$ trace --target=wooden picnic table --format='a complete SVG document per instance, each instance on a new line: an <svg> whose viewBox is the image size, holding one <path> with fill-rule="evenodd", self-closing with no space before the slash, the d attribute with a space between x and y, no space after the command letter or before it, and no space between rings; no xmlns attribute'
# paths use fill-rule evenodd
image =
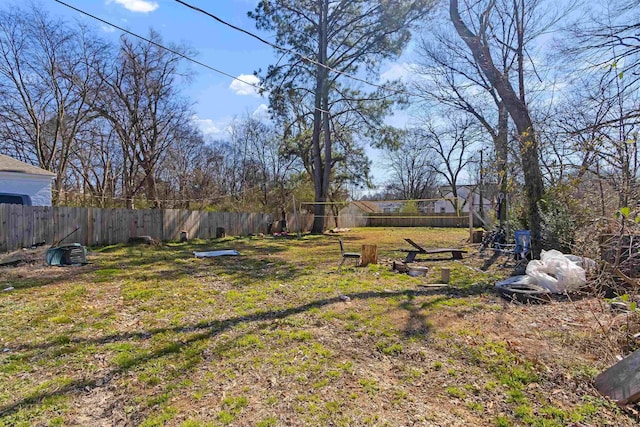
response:
<svg viewBox="0 0 640 427"><path fill-rule="evenodd" d="M453 248L440 248L426 249L409 238L403 239L415 248L413 249L402 249L403 252L408 252L404 263L410 263L415 261L415 257L419 254L432 254L451 253L452 259L463 259L462 254L467 252L466 250Z"/></svg>

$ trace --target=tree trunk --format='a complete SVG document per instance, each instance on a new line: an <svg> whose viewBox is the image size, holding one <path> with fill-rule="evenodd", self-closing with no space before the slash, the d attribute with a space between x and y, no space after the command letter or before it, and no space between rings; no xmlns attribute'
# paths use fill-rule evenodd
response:
<svg viewBox="0 0 640 427"><path fill-rule="evenodd" d="M525 193L527 197L527 217L532 239L532 252L534 257L539 257L541 249L541 218L538 207L538 202L543 198L543 184L538 154L538 145L531 118L527 106L514 90L506 74L500 72L495 66L492 59L488 44L482 42L486 39L486 29L488 24L485 19L484 25L480 26L478 35L474 34L461 19L458 9L458 0L450 0L450 17L458 34L468 46L476 62L492 86L496 89L515 125L519 135L519 149L522 159L525 182ZM488 16L489 9L483 13Z"/></svg>
<svg viewBox="0 0 640 427"><path fill-rule="evenodd" d="M157 192L155 177L152 171L148 171L145 180L145 187L147 195L147 200L153 202L152 206L154 209L160 207Z"/></svg>
<svg viewBox="0 0 640 427"><path fill-rule="evenodd" d="M327 30L328 4L327 0L319 0L321 10L318 28L318 66L316 67L317 79L314 105L312 142L313 160L313 175L315 196L314 215L314 220L311 232L316 235L324 232L326 207L325 203L327 199L331 164L331 152L330 139L328 133L328 111L323 107L328 106L328 71L324 66L327 60ZM320 141L324 130L325 158L323 162L320 146Z"/></svg>
<svg viewBox="0 0 640 427"><path fill-rule="evenodd" d="M499 191L503 194L503 198L499 206L498 217L500 224L503 229L506 227L507 213L507 193L509 188L508 177L508 122L509 114L503 102L499 103L499 109L497 134L495 135L494 142L497 162L496 166L499 179Z"/></svg>
<svg viewBox="0 0 640 427"><path fill-rule="evenodd" d="M538 258L542 249L541 245L542 217L541 219L538 203L543 198L543 182L539 163L538 148L535 134L531 127L529 132L520 132L520 154L521 154L525 185L525 193L527 197L527 218L532 238L532 252L534 257Z"/></svg>

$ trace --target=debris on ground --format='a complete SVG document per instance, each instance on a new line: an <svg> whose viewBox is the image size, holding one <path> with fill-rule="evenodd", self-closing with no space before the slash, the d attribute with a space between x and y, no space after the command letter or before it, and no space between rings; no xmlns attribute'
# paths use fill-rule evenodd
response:
<svg viewBox="0 0 640 427"><path fill-rule="evenodd" d="M412 277L425 277L428 271L428 267L423 267L417 266L419 267L413 266L409 266L408 269L407 274Z"/></svg>
<svg viewBox="0 0 640 427"><path fill-rule="evenodd" d="M595 270L597 264L592 259L565 254L556 250L542 251L540 260L532 260L526 265L525 275L514 276L496 283L496 289L504 298L514 301L530 303L550 302L550 294L560 294L577 291L587 283L586 274Z"/></svg>
<svg viewBox="0 0 640 427"><path fill-rule="evenodd" d="M499 294L504 298L510 301L525 303L544 303L550 301L550 294L549 290L536 284L534 279L530 276L526 275L521 275L517 276L513 276L496 283L495 287Z"/></svg>
<svg viewBox="0 0 640 427"><path fill-rule="evenodd" d="M339 297L340 301L346 302L350 302L351 300L351 298L349 296L345 295L340 295Z"/></svg>
<svg viewBox="0 0 640 427"><path fill-rule="evenodd" d="M542 287L553 293L562 293L575 291L586 284L586 270L559 251L555 250L544 251L543 249L540 260L533 260L528 263L526 269L526 274L533 279L533 283Z"/></svg>
<svg viewBox="0 0 640 427"><path fill-rule="evenodd" d="M158 246L161 244L157 240L150 236L144 235L146 236L133 236L128 239L128 244L146 244L152 246Z"/></svg>
<svg viewBox="0 0 640 427"><path fill-rule="evenodd" d="M341 228L335 227L337 228L330 229L329 232L332 233L344 233L349 232L352 230L348 228Z"/></svg>
<svg viewBox="0 0 640 427"><path fill-rule="evenodd" d="M619 312L633 312L638 310L639 305L637 300L630 300L628 294L623 296L619 296L611 299L610 306L612 311Z"/></svg>
<svg viewBox="0 0 640 427"><path fill-rule="evenodd" d="M0 267L7 267L16 266L18 265L26 262L26 258L23 256L18 256L12 258L0 260Z"/></svg>
<svg viewBox="0 0 640 427"><path fill-rule="evenodd" d="M30 264L37 263L41 264L44 257L45 249L39 244L30 248L25 248L0 256L0 267L16 267L25 264Z"/></svg>
<svg viewBox="0 0 640 427"><path fill-rule="evenodd" d="M87 264L86 255L87 251L86 248L79 243L72 243L52 247L46 250L45 255L45 261L47 265L54 266L79 266Z"/></svg>
<svg viewBox="0 0 640 427"><path fill-rule="evenodd" d="M215 251L201 251L203 252L194 251L193 254L198 258L212 257L227 256L237 256L241 254L236 250L217 250Z"/></svg>
<svg viewBox="0 0 640 427"><path fill-rule="evenodd" d="M449 284L445 283L440 283L436 284L418 284L417 286L421 288L445 288L450 286Z"/></svg>
<svg viewBox="0 0 640 427"><path fill-rule="evenodd" d="M408 269L407 264L402 261L393 261L392 264L392 271L395 271L399 273L407 273Z"/></svg>
<svg viewBox="0 0 640 427"><path fill-rule="evenodd" d="M2 290L5 292L11 291L15 289L13 286L10 286L4 289Z"/></svg>
<svg viewBox="0 0 640 427"><path fill-rule="evenodd" d="M602 395L610 398L620 405L625 405L640 400L640 350L637 350L597 376L595 381L596 387Z"/></svg>

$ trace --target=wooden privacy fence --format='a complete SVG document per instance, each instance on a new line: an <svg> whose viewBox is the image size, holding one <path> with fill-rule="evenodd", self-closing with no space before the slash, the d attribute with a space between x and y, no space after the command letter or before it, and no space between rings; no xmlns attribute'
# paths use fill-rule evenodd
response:
<svg viewBox="0 0 640 427"><path fill-rule="evenodd" d="M340 213L337 218L337 227L342 228L371 227L469 227L469 216L466 214L459 216L455 214L432 214L426 215L398 213L372 213L350 214ZM299 215L302 231L310 230L313 224L314 217L312 213ZM330 230L336 226L335 217L329 212L325 217L325 227ZM289 232L293 232L297 231L297 225L294 215L290 214L287 221ZM482 226L481 220L474 216L474 227L478 227Z"/></svg>
<svg viewBox="0 0 640 427"><path fill-rule="evenodd" d="M147 235L159 240L179 240L181 231L186 231L189 238L211 239L216 237L216 228L223 227L227 235L245 235L261 233L267 233L268 226L274 219L271 214L257 213L238 213L195 211L174 209L158 210L105 209L97 208L61 207L41 207L6 204L0 204L0 252L7 252L43 242L49 246L79 228L66 242L76 242L90 246L106 245L127 242L130 237ZM467 227L469 221L467 216L444 215L440 216L410 216L402 214L383 213L356 216L338 215L338 227L387 226L405 227L420 226L445 227ZM299 214L297 218L292 213L287 215L287 227L290 233L298 231L298 219L300 223L300 231L309 231L313 223L313 214ZM335 225L334 218L326 218L325 225L332 229Z"/></svg>
<svg viewBox="0 0 640 427"><path fill-rule="evenodd" d="M41 207L6 204L0 204L0 252L11 251L43 242L49 245L53 244L78 228L78 229L66 242L76 242L90 246L106 245L127 242L130 237L147 235L159 240L179 240L181 231L186 231L189 238L207 239L216 237L216 228L223 227L227 235L247 235L267 232L268 224L273 220L271 214L255 213L237 213L194 211L174 209L158 210L105 209L95 208L63 207Z"/></svg>
<svg viewBox="0 0 640 427"><path fill-rule="evenodd" d="M385 226L390 227L469 227L469 219L468 215L459 216L455 214L437 214L423 215L399 213L369 213L367 216L367 222L366 226L375 227ZM474 217L475 226L481 226L480 221Z"/></svg>

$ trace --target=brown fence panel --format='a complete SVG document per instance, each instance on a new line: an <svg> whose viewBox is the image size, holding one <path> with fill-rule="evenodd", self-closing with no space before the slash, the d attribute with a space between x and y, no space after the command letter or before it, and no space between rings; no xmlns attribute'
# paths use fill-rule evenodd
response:
<svg viewBox="0 0 640 427"><path fill-rule="evenodd" d="M267 228L272 219L272 215L260 213L240 213L193 211L176 209L158 210L105 209L95 208L63 207L37 207L7 204L0 204L0 252L12 251L38 243L54 244L72 233L64 242L75 242L91 246L125 243L133 236L147 235L160 240L178 240L183 229L188 233L189 238L214 239L217 227L223 227L227 235L247 235L267 232ZM301 215L302 231L308 230L314 217ZM293 231L296 224L292 223L289 229Z"/></svg>
<svg viewBox="0 0 640 427"><path fill-rule="evenodd" d="M190 211L179 209L168 209L163 211L163 225L162 240L179 240L181 231L186 231L190 237L192 236L189 232L187 225L189 214Z"/></svg>
<svg viewBox="0 0 640 427"><path fill-rule="evenodd" d="M468 227L469 223L468 216L445 215L439 216L433 215L425 216L390 213L372 213L368 215L368 225L374 227L436 227Z"/></svg>

